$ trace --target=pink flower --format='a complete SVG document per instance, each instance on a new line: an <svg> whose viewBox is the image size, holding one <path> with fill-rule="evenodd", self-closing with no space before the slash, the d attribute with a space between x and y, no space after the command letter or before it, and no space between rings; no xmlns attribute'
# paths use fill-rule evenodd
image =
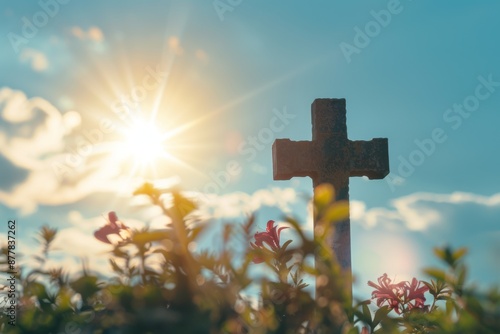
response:
<svg viewBox="0 0 500 334"><path fill-rule="evenodd" d="M94 232L95 238L102 242L106 243L111 244L111 242L108 237L110 235L116 235L123 239L121 232L125 230L129 230L129 228L120 221L119 222L116 212L112 211L108 213L108 224L105 225L98 230Z"/></svg>
<svg viewBox="0 0 500 334"><path fill-rule="evenodd" d="M255 244L251 242L251 246L255 249L266 249L264 243L270 247L272 251L276 251L280 249L280 234L282 230L289 227L282 227L278 228L273 224L275 223L272 219L267 222L266 232L257 232L254 236L255 240ZM256 256L253 260L254 263L260 263L264 262L264 259Z"/></svg>
<svg viewBox="0 0 500 334"><path fill-rule="evenodd" d="M405 282L401 282L396 284L392 283L390 278L388 278L386 273L378 279L379 286L371 281L368 282L368 285L376 289L372 293L372 299L377 299L377 306L380 307L384 305L385 302L390 309L394 309L396 313L400 314L402 310L402 306L401 302L405 292L404 290Z"/></svg>
<svg viewBox="0 0 500 334"><path fill-rule="evenodd" d="M386 304L390 309L394 309L396 313L400 314L406 310L419 309L425 310L429 307L424 304L425 300L424 293L428 291L428 286L419 286L423 283L415 278L412 279L411 283L408 281L404 281L397 283L391 283L391 279L388 278L386 273L384 275L378 278L378 285L369 280L368 285L376 289L376 290L372 292L372 299L377 298L377 306L380 307Z"/></svg>
<svg viewBox="0 0 500 334"><path fill-rule="evenodd" d="M420 287L421 281L420 282L414 277L411 283L405 281L405 302L407 303L410 310L414 308L420 309L424 309L427 307L423 304L426 300L424 293L428 291L428 287L424 285Z"/></svg>

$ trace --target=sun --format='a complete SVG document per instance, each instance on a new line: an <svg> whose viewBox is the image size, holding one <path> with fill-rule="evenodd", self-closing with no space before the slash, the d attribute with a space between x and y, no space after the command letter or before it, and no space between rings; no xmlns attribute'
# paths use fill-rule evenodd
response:
<svg viewBox="0 0 500 334"><path fill-rule="evenodd" d="M130 156L136 159L143 164L148 164L154 162L157 158L165 156L167 152L165 148L165 135L161 133L153 123L139 120L127 129L126 137L124 143L125 147L129 152Z"/></svg>
<svg viewBox="0 0 500 334"><path fill-rule="evenodd" d="M122 161L126 161L131 162L135 169L138 167L145 167L154 165L159 159L168 159L172 156L168 153L166 140L169 138L169 133L160 131L154 122L136 118L127 126L123 128L121 132L122 138L119 142L118 152Z"/></svg>

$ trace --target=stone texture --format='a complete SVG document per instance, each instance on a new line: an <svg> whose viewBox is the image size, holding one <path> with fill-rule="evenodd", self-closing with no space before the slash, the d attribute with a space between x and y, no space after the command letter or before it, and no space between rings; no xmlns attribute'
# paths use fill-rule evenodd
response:
<svg viewBox="0 0 500 334"><path fill-rule="evenodd" d="M275 180L287 180L297 176L303 177L307 176L312 178L314 187L322 183L330 183L336 188L337 200L349 200L349 176L366 176L371 179L382 179L389 173L388 142L387 138L378 138L367 141L352 141L348 139L346 121L346 104L345 99L317 99L312 104L311 113L313 141L292 141L288 139L277 139L273 145L273 175ZM335 234L329 238L329 242L333 249L343 269L351 272L350 220L347 220L337 224Z"/></svg>

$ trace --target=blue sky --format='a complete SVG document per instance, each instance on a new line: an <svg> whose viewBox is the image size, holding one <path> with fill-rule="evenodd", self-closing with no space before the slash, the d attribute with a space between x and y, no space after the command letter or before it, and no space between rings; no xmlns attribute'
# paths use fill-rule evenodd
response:
<svg viewBox="0 0 500 334"><path fill-rule="evenodd" d="M369 297L364 283L385 273L400 279L419 274L421 267L432 263L432 247L447 244L468 247L473 280L485 284L499 283L500 195L498 188L497 125L500 121L500 49L498 45L500 3L493 1L364 1L350 2L328 1L305 2L227 1L108 1L104 3L50 0L37 2L11 2L0 5L0 170L0 211L5 219L17 218L21 250L34 252L33 232L45 222L62 230L58 245L67 254L79 257L92 248L101 252L107 250L92 239L92 231L105 222L101 214L114 209L125 222L151 221L157 212L131 207L130 190L142 180L178 178L183 189L212 192L209 212L218 218L236 219L236 212L258 209L258 227L264 229L267 219L280 220L279 208L307 220L307 206L300 196L312 194L310 179L295 178L287 182L272 180L271 144L274 138L311 139L310 105L315 98L347 98L348 136L354 140L367 140L376 137L388 137L391 173L386 180L370 181L360 178L351 178L353 270L359 279L356 291ZM153 118L161 132L170 135L163 143L169 158L154 160L154 169L138 163L145 156L127 141L138 118ZM124 106L133 105L133 114L124 112ZM95 268L106 266L105 261L95 261Z"/></svg>

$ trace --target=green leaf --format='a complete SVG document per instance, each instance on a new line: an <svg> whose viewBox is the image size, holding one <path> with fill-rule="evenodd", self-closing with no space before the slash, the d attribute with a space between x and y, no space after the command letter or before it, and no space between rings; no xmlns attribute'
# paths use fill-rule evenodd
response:
<svg viewBox="0 0 500 334"><path fill-rule="evenodd" d="M319 274L319 271L315 268L305 265L304 265L302 269L305 273L315 276Z"/></svg>
<svg viewBox="0 0 500 334"><path fill-rule="evenodd" d="M453 300L448 299L446 302L446 313L449 317L452 314L455 308L455 304Z"/></svg>
<svg viewBox="0 0 500 334"><path fill-rule="evenodd" d="M83 300L86 300L100 290L100 289L97 284L97 277L93 276L83 276L70 283L70 285L73 290L81 295Z"/></svg>
<svg viewBox="0 0 500 334"><path fill-rule="evenodd" d="M347 219L349 216L349 202L347 201L339 201L329 206L324 215L324 219L329 222L338 222Z"/></svg>
<svg viewBox="0 0 500 334"><path fill-rule="evenodd" d="M440 269L436 268L426 268L425 270L424 268L424 273L436 279L441 281L445 281L446 279L446 275L444 271Z"/></svg>
<svg viewBox="0 0 500 334"><path fill-rule="evenodd" d="M37 261L41 263L45 262L46 260L46 259L40 256L36 255L34 255L33 258Z"/></svg>
<svg viewBox="0 0 500 334"><path fill-rule="evenodd" d="M330 184L326 183L325 183L318 185L314 190L314 201L315 205L319 208L322 208L330 204L335 198L335 191L334 187Z"/></svg>
<svg viewBox="0 0 500 334"><path fill-rule="evenodd" d="M292 241L293 240L289 240L287 241L281 246L280 251L285 252L287 247L288 247L288 246Z"/></svg>
<svg viewBox="0 0 500 334"><path fill-rule="evenodd" d="M129 254L126 252L122 251L119 247L115 247L112 252L114 256L125 259L129 257Z"/></svg>
<svg viewBox="0 0 500 334"><path fill-rule="evenodd" d="M459 261L467 252L467 248L463 247L464 248L460 248L454 252L452 256L455 262Z"/></svg>
<svg viewBox="0 0 500 334"><path fill-rule="evenodd" d="M147 182L146 182L132 193L134 194L132 195L146 195L152 198L158 198L161 194L161 192L152 185L154 184Z"/></svg>
<svg viewBox="0 0 500 334"><path fill-rule="evenodd" d="M457 269L457 280L456 282L457 286L463 288L465 284L465 282L467 275L467 270L465 267L461 266Z"/></svg>
<svg viewBox="0 0 500 334"><path fill-rule="evenodd" d="M293 256L293 252L286 252L282 255L281 260L284 264L285 264L289 262L292 258Z"/></svg>
<svg viewBox="0 0 500 334"><path fill-rule="evenodd" d="M373 327L371 328L374 328L380 324L380 322L384 321L387 317L391 310L388 306L383 306L376 311L375 314L373 321Z"/></svg>
<svg viewBox="0 0 500 334"><path fill-rule="evenodd" d="M139 274L139 268L137 266L133 265L132 265L129 270L130 275L134 276L135 275Z"/></svg>
<svg viewBox="0 0 500 334"><path fill-rule="evenodd" d="M423 284L426 285L429 290L429 293L434 296L437 296L438 292L437 293L436 285L435 285L433 280L432 283L426 282L427 281L422 281Z"/></svg>
<svg viewBox="0 0 500 334"><path fill-rule="evenodd" d="M298 287L296 288L300 290L305 288L309 286L309 284L305 283L301 283L297 286Z"/></svg>
<svg viewBox="0 0 500 334"><path fill-rule="evenodd" d="M444 248L435 248L434 251L437 257L444 261L446 263L453 268L456 268L457 265L459 260L465 255L467 251L466 248L461 248L456 251L453 251L450 247L446 247Z"/></svg>
<svg viewBox="0 0 500 334"><path fill-rule="evenodd" d="M372 324L372 320L371 313L367 304L362 304L362 310L363 318L363 322L367 323L371 328Z"/></svg>
<svg viewBox="0 0 500 334"><path fill-rule="evenodd" d="M445 295L440 295L436 297L436 300L449 300L450 298L449 296Z"/></svg>
<svg viewBox="0 0 500 334"><path fill-rule="evenodd" d="M233 225L231 224L225 224L224 226L223 235L223 239L224 243L227 243L230 239L233 233Z"/></svg>
<svg viewBox="0 0 500 334"><path fill-rule="evenodd" d="M434 248L433 251L437 258L438 257L440 259L445 260L446 258L446 254L445 249L441 248Z"/></svg>
<svg viewBox="0 0 500 334"><path fill-rule="evenodd" d="M133 235L132 236L132 242L138 245L144 245L147 243L149 243L162 240L167 238L168 234L164 231L159 230L155 231L146 231L142 230L144 231L134 231Z"/></svg>
<svg viewBox="0 0 500 334"><path fill-rule="evenodd" d="M359 332L357 328L356 327L352 327L346 334L358 334Z"/></svg>
<svg viewBox="0 0 500 334"><path fill-rule="evenodd" d="M119 267L114 259L109 259L109 261L114 271L118 273L123 274L123 270Z"/></svg>
<svg viewBox="0 0 500 334"><path fill-rule="evenodd" d="M35 296L40 300L42 300L48 298L47 292L45 286L42 284L37 282L31 281L33 282L29 282L26 288L25 293L29 296Z"/></svg>
<svg viewBox="0 0 500 334"><path fill-rule="evenodd" d="M255 216L252 214L253 215L249 216L247 221L243 224L242 228L245 235L250 235L250 231L255 221Z"/></svg>
<svg viewBox="0 0 500 334"><path fill-rule="evenodd" d="M297 271L293 272L290 272L290 276L294 285L297 285L298 273ZM289 267L288 270L292 270L290 269L294 266L293 265Z"/></svg>
<svg viewBox="0 0 500 334"><path fill-rule="evenodd" d="M47 245L51 243L54 240L57 233L57 228L51 228L45 225L43 226L42 226L38 234L41 238Z"/></svg>
<svg viewBox="0 0 500 334"><path fill-rule="evenodd" d="M196 204L192 201L189 199L185 197L179 192L174 192L172 193L173 197L173 203L174 207L176 207L181 216L184 217L188 215L197 208Z"/></svg>

